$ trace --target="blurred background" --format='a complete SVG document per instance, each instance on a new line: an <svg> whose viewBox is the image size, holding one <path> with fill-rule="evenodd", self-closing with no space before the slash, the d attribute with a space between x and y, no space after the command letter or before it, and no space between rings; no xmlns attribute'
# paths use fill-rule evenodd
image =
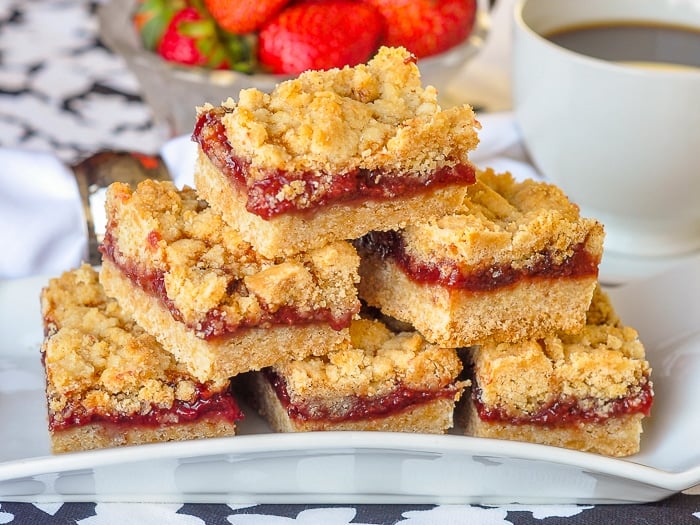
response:
<svg viewBox="0 0 700 525"><path fill-rule="evenodd" d="M51 152L67 163L102 149L126 149L150 153L157 152L164 142L187 128L162 121L158 104L173 107L177 105L167 98L167 91L157 84L148 92L148 82L134 74L133 56L114 53L113 48L125 43L114 42L115 29L125 32L121 26L108 28L112 35L105 35L105 28L100 29L99 16L106 3L95 0L3 0L0 4L0 147ZM462 46L459 52L452 50L444 57L419 61L427 81L443 82L436 77L446 71L449 83L441 87L441 96L445 103L470 102L465 82L460 76L467 62L476 62L481 53L489 60L489 52L484 45L487 38L492 38L492 20L488 11L490 0L479 0L482 15L474 23L473 40ZM235 96L240 86L227 79L217 93ZM485 102L475 91L473 104L486 108ZM501 96L492 85L485 90L492 97ZM194 83L202 83L201 70L197 71ZM504 14L509 0L499 0ZM193 102L186 100L179 105L190 108ZM213 83L223 84L220 74ZM134 4L126 1L117 0L115 4ZM149 52L149 60L159 58ZM473 76L483 78L484 71ZM195 93L199 104L203 98ZM156 74L172 76L171 72ZM191 74L186 82L192 82Z"/></svg>

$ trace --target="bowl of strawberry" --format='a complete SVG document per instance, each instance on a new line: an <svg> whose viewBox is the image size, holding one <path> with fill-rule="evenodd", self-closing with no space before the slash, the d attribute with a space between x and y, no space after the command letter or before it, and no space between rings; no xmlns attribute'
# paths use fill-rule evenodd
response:
<svg viewBox="0 0 700 525"><path fill-rule="evenodd" d="M485 36L488 23L488 0L109 0L98 7L99 34L102 42L115 53L122 56L140 84L142 96L152 109L156 123L164 125L171 136L190 133L194 125L196 107L208 102L217 105L229 97L237 98L239 90L252 87L269 92L280 82L309 69L328 69L354 65L368 61L381 46L404 46L415 55L425 84L433 84L441 93L470 57L477 53Z"/></svg>

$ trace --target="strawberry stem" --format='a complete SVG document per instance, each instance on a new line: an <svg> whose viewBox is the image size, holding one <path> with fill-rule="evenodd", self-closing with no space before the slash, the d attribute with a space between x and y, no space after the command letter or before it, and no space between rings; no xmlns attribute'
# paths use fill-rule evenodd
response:
<svg viewBox="0 0 700 525"><path fill-rule="evenodd" d="M191 5L197 9L204 19L194 24L195 28L189 28L189 35L198 40L198 47L204 56L208 56L208 64L213 67L219 67L223 62L232 70L245 73L254 73L258 65L256 49L258 38L254 35L240 35L227 32L218 25L206 8L202 0L191 0Z"/></svg>

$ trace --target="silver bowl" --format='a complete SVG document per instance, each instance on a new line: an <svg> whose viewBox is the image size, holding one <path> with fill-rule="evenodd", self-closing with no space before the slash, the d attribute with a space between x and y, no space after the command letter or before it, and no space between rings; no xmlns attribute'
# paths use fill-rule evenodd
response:
<svg viewBox="0 0 700 525"><path fill-rule="evenodd" d="M208 102L217 105L229 97L236 98L241 89L253 87L268 93L280 82L291 77L271 74L247 74L229 70L212 70L200 67L182 66L162 59L155 53L145 50L130 18L137 0L110 0L100 5L97 12L100 39L114 53L123 57L129 69L135 76L140 85L142 97L151 108L157 124L165 126L171 136L191 133L195 123L196 107ZM469 37L462 43L441 54L419 60L418 64L424 84L432 84L441 92L446 92L446 88L465 63L478 52L482 45L489 25L488 0L477 0L478 8L474 27Z"/></svg>

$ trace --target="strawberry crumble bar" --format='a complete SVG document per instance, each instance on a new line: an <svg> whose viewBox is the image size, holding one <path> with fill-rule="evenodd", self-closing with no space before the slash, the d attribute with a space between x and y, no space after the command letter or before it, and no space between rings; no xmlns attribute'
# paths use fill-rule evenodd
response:
<svg viewBox="0 0 700 525"><path fill-rule="evenodd" d="M116 301L107 297L99 284L97 272L87 265L51 279L40 295L45 335L41 350L45 369L49 429L52 451L58 453L144 443L235 435L235 422L243 416L230 391L229 381L199 382L192 378L181 365L150 336L122 311Z"/></svg>
<svg viewBox="0 0 700 525"><path fill-rule="evenodd" d="M199 108L193 139L200 145L194 183L201 196L261 254L269 257L312 249L337 240L356 238L372 230L387 230L403 226L410 221L440 216L452 210L462 199L466 186L474 182L474 169L467 157L478 143L476 131L480 126L468 105L441 110L434 87L423 88L414 57L403 48L384 48L366 64L323 71L309 71L292 80L282 82L269 94L253 89L242 90L237 101L229 99L216 108L209 104Z"/></svg>
<svg viewBox="0 0 700 525"><path fill-rule="evenodd" d="M514 344L504 343L489 343L471 349L471 365L473 369L472 395L465 403L466 433L472 436L526 441L592 452L610 456L627 456L639 451L643 418L650 413L653 397L650 366L644 358L644 348L633 328L623 325L615 313L606 294L597 288L588 314L587 323L580 334L570 335L560 334Z"/></svg>
<svg viewBox="0 0 700 525"><path fill-rule="evenodd" d="M359 293L361 298L387 315L411 324L431 342L445 346L462 347L488 340L509 342L546 335L554 331L574 332L582 328L597 280L598 266L602 256L604 234L602 225L594 220L580 217L578 208L555 186L531 180L516 182L509 173L499 174L486 170L477 173L477 182L468 188L466 198L451 214L418 224L412 224L399 231L372 232L354 242L361 256Z"/></svg>
<svg viewBox="0 0 700 525"><path fill-rule="evenodd" d="M278 432L296 432L320 430L356 430L443 433L453 426L454 407L467 383L456 379L463 368L455 350L430 345L416 332L394 333L378 320L358 319L351 324L352 347L332 351L324 356L291 361L236 378L236 389L240 383L245 397Z"/></svg>
<svg viewBox="0 0 700 525"><path fill-rule="evenodd" d="M108 188L106 200L107 222L100 279L107 294L117 299L124 310L188 367L191 374L201 380L222 379L275 364L279 361L322 353L349 342L348 325L360 307L356 287L359 258L351 243L340 241L294 257L269 259L260 256L190 188L179 190L170 182L143 181L134 191L124 183L114 183Z"/></svg>

